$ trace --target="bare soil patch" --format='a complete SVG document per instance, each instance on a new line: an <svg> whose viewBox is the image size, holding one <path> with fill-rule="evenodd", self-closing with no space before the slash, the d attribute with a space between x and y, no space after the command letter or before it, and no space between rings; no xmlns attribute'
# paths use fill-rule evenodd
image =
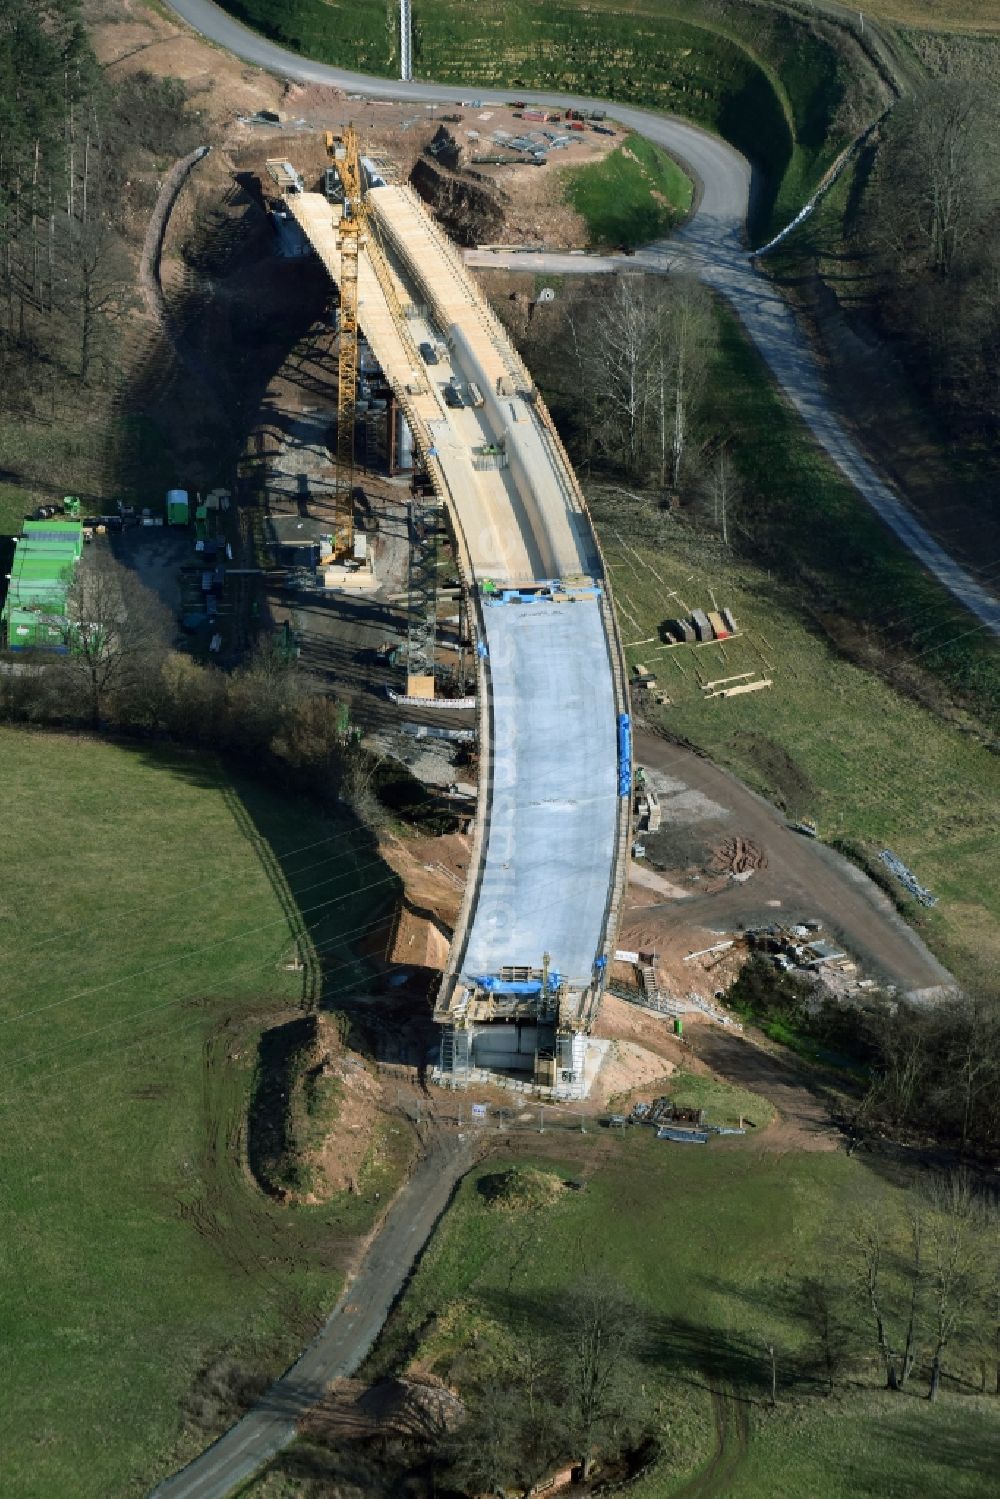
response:
<svg viewBox="0 0 1000 1499"><path fill-rule="evenodd" d="M654 1051L629 1040L616 1040L599 1073L591 1091L591 1100L596 1105L609 1105L613 1099L663 1083L663 1091L667 1090L670 1076L677 1070L677 1065Z"/></svg>
<svg viewBox="0 0 1000 1499"><path fill-rule="evenodd" d="M729 984L744 957L743 934L747 928L779 922L787 926L814 918L826 934L857 960L863 973L910 991L948 984L950 976L876 886L828 846L790 830L784 813L696 752L641 729L636 736L636 754L658 792L663 819L660 833L646 839L645 871L629 886L620 947L655 952L662 986L683 994L693 989L709 997ZM782 766L787 799L792 804L807 784L790 761ZM735 940L729 952L685 962L690 953L728 939ZM649 868L666 883L658 890ZM758 739L754 748L766 752L767 744ZM671 898L669 886L677 887L678 897Z"/></svg>
<svg viewBox="0 0 1000 1499"><path fill-rule="evenodd" d="M414 912L421 911L432 917L438 926L450 931L456 923L468 875L471 841L468 834L456 833L433 837L402 838L387 830L380 836L380 854L404 881L407 901Z"/></svg>
<svg viewBox="0 0 1000 1499"><path fill-rule="evenodd" d="M197 97L193 107L203 110L207 130L213 131L233 123L237 114L279 108L285 91L283 83L263 70L246 65L222 49L209 46L194 33L174 22L164 11L137 0L89 0L85 7L94 51L110 81L140 71L179 77Z"/></svg>
<svg viewBox="0 0 1000 1499"><path fill-rule="evenodd" d="M603 1003L596 1032L616 1039L622 1066L610 1058L602 1070L593 1097L594 1104L626 1095L629 1102L669 1092L669 1077L680 1070L698 1076L710 1076L761 1095L776 1108L776 1119L765 1129L750 1132L742 1143L756 1149L782 1152L787 1150L828 1151L840 1148L844 1140L831 1118L829 1091L821 1078L805 1067L765 1049L751 1038L730 1032L697 1017L686 1018L684 1038L674 1037L668 1021L607 995ZM660 1079L651 1075L656 1067L667 1081L662 1088L650 1087Z"/></svg>
<svg viewBox="0 0 1000 1499"><path fill-rule="evenodd" d="M766 1050L751 1039L706 1024L692 1031L690 1042L693 1053L720 1078L764 1096L777 1109L777 1118L768 1128L751 1134L746 1142L769 1151L829 1151L841 1148L844 1138L831 1119L829 1090L818 1075L789 1059Z"/></svg>

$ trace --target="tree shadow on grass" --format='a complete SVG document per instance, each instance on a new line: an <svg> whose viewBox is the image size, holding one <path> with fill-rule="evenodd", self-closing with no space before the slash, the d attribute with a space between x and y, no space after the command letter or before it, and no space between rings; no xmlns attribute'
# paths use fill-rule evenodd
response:
<svg viewBox="0 0 1000 1499"><path fill-rule="evenodd" d="M360 1015L384 986L385 965L379 961L379 940L383 933L386 953L402 891L401 881L381 857L375 835L344 802L329 811L322 804L223 764L211 754L168 746L135 748L148 762L192 784L219 793L248 847L248 856L262 868L288 927L284 971L300 975L299 1003L304 1010L320 1008ZM191 898L196 906L199 847L191 848ZM233 889L234 907L239 908L240 890Z"/></svg>
<svg viewBox="0 0 1000 1499"><path fill-rule="evenodd" d="M669 1374L673 1378L703 1390L734 1392L749 1400L763 1399L770 1391L770 1362L763 1342L754 1340L737 1331L708 1326L682 1316L660 1314L636 1298L635 1315L642 1328L636 1347L636 1357L646 1368ZM500 1324L546 1335L553 1328L556 1296L509 1290L485 1288L476 1292ZM558 1298L571 1307L572 1292L565 1292Z"/></svg>

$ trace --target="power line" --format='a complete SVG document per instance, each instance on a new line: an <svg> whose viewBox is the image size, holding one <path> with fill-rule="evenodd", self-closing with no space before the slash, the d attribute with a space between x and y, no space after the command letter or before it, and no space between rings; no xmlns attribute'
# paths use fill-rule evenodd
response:
<svg viewBox="0 0 1000 1499"><path fill-rule="evenodd" d="M35 1083L44 1083L48 1078L55 1077L61 1078L90 1065L95 1061L105 1059L105 1053L96 1053L71 1067L54 1067L31 1079L25 1086ZM17 1096L6 1094L0 1096L0 1111L21 1106L24 1087ZM116 1055L141 1044L152 1042L159 1033L153 1032L124 1043ZM329 997L336 997L361 987L370 980L366 977L334 989ZM208 1018L203 1014L186 1026L179 1027L175 1034L204 1025ZM188 995L157 1008L163 1009L182 1002ZM65 1097L63 1101L78 1108L78 1102ZM345 964L337 966L347 967L352 965Z"/></svg>
<svg viewBox="0 0 1000 1499"><path fill-rule="evenodd" d="M238 965L221 978L172 999L123 1014L101 1026L68 1039L59 1045L36 1052L20 1054L6 1059L6 1066L12 1066L33 1061L71 1049L81 1042L112 1029L118 1025L198 998L231 982L232 973L252 973L271 966L272 960L268 959L260 963L252 962ZM319 946L323 948L338 944L350 937L361 935L375 929L388 919L384 915L369 923L349 930L329 939ZM356 957L336 966L330 972L365 961L360 957Z"/></svg>
<svg viewBox="0 0 1000 1499"><path fill-rule="evenodd" d="M231 980L228 974L208 985L200 985L198 989L140 1010L134 1010L88 1032L79 1034L55 1047L32 1053L24 1053L8 1060L8 1065L16 1065L35 1061L70 1049L82 1041L104 1033L123 1023L142 1019L143 1015L158 1013L222 987ZM341 943L349 937L367 932L381 925L388 918L384 915L371 922L332 936L319 945L321 949ZM232 972L254 972L270 966L271 959L263 962L240 965ZM334 972L364 961L360 956L338 964L327 972ZM540 909L549 911L563 907L568 903L564 900L554 900ZM54 1068L42 1074L42 1078L76 1070L76 1068ZM42 1079L36 1078L25 1079L25 1087ZM87 1065L97 1058L89 1058L79 1066ZM126 1046L137 1044L141 1037L134 1042L128 1042ZM0 1105L4 1096L0 1094Z"/></svg>
<svg viewBox="0 0 1000 1499"><path fill-rule="evenodd" d="M910 659L915 662L926 656L948 648L948 647L969 636L979 634L990 628L984 621L978 625L936 645L929 647Z"/></svg>
<svg viewBox="0 0 1000 1499"><path fill-rule="evenodd" d="M190 899L190 892L186 889L173 896L167 896L130 908L108 911L100 921L80 925L41 939L30 947L0 958L0 962L19 962L50 943L64 940L98 928L107 926L109 922L121 920L133 915L146 915L152 909ZM246 840L253 846L259 843L268 848L279 865L298 855L336 840L350 841L357 837L371 836L367 828L360 827L350 832L341 832L284 854L276 852L264 837ZM198 881L198 892L232 878L232 871ZM281 869L287 880L319 867L339 854L333 853L328 858L290 873ZM262 857L262 850L254 847L258 857Z"/></svg>
<svg viewBox="0 0 1000 1499"><path fill-rule="evenodd" d="M35 1008L3 1019L0 1023L5 1025L49 1011L141 978L217 948L277 926L288 926L288 917L284 915L274 921L248 928L177 956L121 976L104 984L95 986ZM353 889L345 894L297 911L299 916L304 916L399 879L393 871L383 879ZM318 884L328 884L328 879Z"/></svg>

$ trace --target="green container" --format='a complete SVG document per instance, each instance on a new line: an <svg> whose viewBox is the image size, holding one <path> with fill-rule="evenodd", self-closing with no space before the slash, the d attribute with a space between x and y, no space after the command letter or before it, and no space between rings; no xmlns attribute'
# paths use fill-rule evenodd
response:
<svg viewBox="0 0 1000 1499"><path fill-rule="evenodd" d="M674 1033L678 1036L683 1036L683 1020L681 1016L674 1016Z"/></svg>
<svg viewBox="0 0 1000 1499"><path fill-rule="evenodd" d="M62 615L66 608L66 589L55 583L44 581L40 582L36 581L16 586L12 583L7 596L7 603L10 607L29 608Z"/></svg>
<svg viewBox="0 0 1000 1499"><path fill-rule="evenodd" d="M63 633L56 620L37 611L7 606L4 611L4 621L8 648L19 649L34 647L57 647L64 644Z"/></svg>
<svg viewBox="0 0 1000 1499"><path fill-rule="evenodd" d="M72 553L50 548L39 550L32 548L20 547L16 549L11 573L12 577L65 579L71 576L75 565L75 558Z"/></svg>
<svg viewBox="0 0 1000 1499"><path fill-rule="evenodd" d="M23 541L18 544L23 545L27 542L58 540L72 546L77 558L82 554L83 542L83 529L81 521L67 516L38 521L24 521L22 528Z"/></svg>

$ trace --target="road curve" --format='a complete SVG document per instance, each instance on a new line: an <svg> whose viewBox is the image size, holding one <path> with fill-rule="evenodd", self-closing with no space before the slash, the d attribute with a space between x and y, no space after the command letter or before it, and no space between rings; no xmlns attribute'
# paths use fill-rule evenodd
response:
<svg viewBox="0 0 1000 1499"><path fill-rule="evenodd" d="M970 575L946 552L876 471L833 412L814 356L797 318L772 283L750 264L745 244L745 230L752 179L751 165L729 144L679 119L600 99L532 90L532 98L541 103L579 107L612 107L618 121L665 148L689 169L699 186L696 210L678 235L631 256L626 265L660 273L689 269L729 301L785 394L835 464L900 541L979 622L982 629L1000 637L1000 601ZM381 79L305 59L243 26L210 0L166 0L172 10L202 35L247 61L298 81L329 85L374 98L428 102L453 101L456 94L471 93L488 104L506 101L511 90ZM616 258L548 257L530 254L507 261L508 268L576 271L618 269ZM492 258L486 264L503 265L505 261Z"/></svg>
<svg viewBox="0 0 1000 1499"><path fill-rule="evenodd" d="M337 87L370 98L431 103L453 102L463 93L489 103L505 103L511 96L510 89L499 90L452 83L444 85L373 77L303 58L242 25L210 0L166 0L167 6L203 36L246 61L296 81ZM690 168L701 187L696 216L714 243L736 252L742 249L751 182L751 167L744 157L724 141L678 118L615 104L615 116L623 124L663 146ZM531 99L545 104L607 109L609 100L531 90Z"/></svg>
<svg viewBox="0 0 1000 1499"><path fill-rule="evenodd" d="M370 1351L415 1262L430 1237L456 1186L472 1162L472 1149L460 1139L440 1139L430 1149L393 1202L358 1271L313 1342L255 1407L186 1467L154 1488L149 1499L224 1499L294 1439L299 1419L319 1401L333 1379L352 1375Z"/></svg>

